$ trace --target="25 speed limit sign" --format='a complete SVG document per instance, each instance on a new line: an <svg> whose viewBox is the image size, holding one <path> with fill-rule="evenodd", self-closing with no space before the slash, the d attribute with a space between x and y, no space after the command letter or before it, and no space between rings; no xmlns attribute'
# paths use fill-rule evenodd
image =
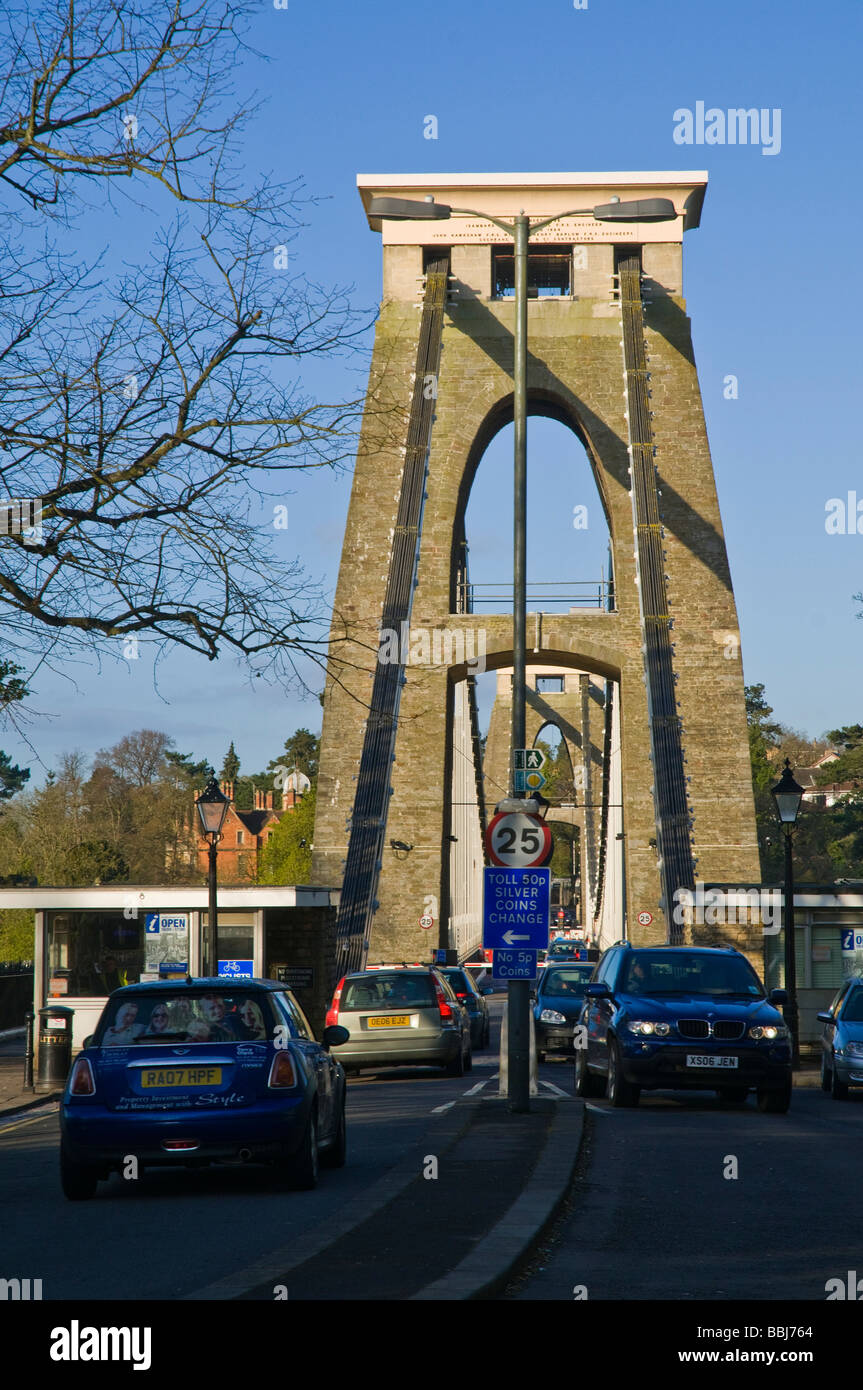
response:
<svg viewBox="0 0 863 1390"><path fill-rule="evenodd" d="M552 841L551 831L540 817L520 812L503 812L496 815L489 824L486 834L486 844L492 863L497 866L528 868L542 865L551 849Z"/></svg>

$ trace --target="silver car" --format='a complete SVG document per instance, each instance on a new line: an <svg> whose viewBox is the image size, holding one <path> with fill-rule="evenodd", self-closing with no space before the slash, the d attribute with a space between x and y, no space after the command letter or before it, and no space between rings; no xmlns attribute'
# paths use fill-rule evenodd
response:
<svg viewBox="0 0 863 1390"><path fill-rule="evenodd" d="M348 1074L364 1068L378 1068L402 1065L434 1065L443 1067L449 1075L460 1076L472 1069L470 1019L445 977L431 968L394 966L349 974L339 981L327 1019L328 1024L335 1021L349 1031L349 1040L339 1048L339 1060Z"/></svg>
<svg viewBox="0 0 863 1390"><path fill-rule="evenodd" d="M835 1100L847 1099L849 1086L863 1086L863 979L853 976L843 986L833 1001L828 1011L818 1013L816 1018L825 1025L821 1039L821 1080L823 1089L830 1092Z"/></svg>

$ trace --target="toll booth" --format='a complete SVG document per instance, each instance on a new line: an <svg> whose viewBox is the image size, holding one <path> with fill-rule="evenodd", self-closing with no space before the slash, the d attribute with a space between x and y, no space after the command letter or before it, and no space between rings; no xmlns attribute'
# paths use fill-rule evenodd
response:
<svg viewBox="0 0 863 1390"><path fill-rule="evenodd" d="M114 885L88 888L56 888L0 889L0 909L23 908L34 910L34 1011L59 1003L73 1010L72 1051L77 1051L94 1028L108 995L119 986L145 981L180 979L201 973L202 937L208 923L207 887ZM279 979L293 990L319 1036L329 1002L338 896L336 889L302 886L222 887L218 899L219 974L239 979L252 977Z"/></svg>

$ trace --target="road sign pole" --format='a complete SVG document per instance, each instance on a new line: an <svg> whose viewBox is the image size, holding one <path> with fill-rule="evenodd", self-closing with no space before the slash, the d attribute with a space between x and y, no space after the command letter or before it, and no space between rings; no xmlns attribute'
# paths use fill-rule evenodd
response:
<svg viewBox="0 0 863 1390"><path fill-rule="evenodd" d="M527 359L527 269L529 218L521 211L514 221L515 301L514 366L514 559L512 724L511 755L512 790L515 795L515 750L525 745L526 654L526 547L527 455L526 429L527 407L526 377ZM509 981L508 988L508 1092L511 1112L529 1113L529 1048L530 990L527 981Z"/></svg>

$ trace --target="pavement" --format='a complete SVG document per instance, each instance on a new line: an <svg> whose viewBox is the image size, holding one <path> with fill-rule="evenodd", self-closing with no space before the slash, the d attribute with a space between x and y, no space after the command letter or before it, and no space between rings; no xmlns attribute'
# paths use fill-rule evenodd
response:
<svg viewBox="0 0 863 1390"><path fill-rule="evenodd" d="M512 1116L505 1098L468 1094L439 1117L411 1152L362 1193L287 1246L272 1250L262 1259L186 1296L189 1300L273 1300L276 1287L293 1301L323 1301L332 1299L450 1301L494 1298L510 1282L542 1239L572 1188L582 1135L584 1104L571 1094L533 1097L528 1116ZM0 1035L0 1118L59 1099L60 1091L38 1094L23 1091L24 1030L14 1035ZM819 1067L808 1059L794 1077L795 1086L820 1086ZM571 1090L572 1071L560 1083Z"/></svg>
<svg viewBox="0 0 863 1390"><path fill-rule="evenodd" d="M27 1110L52 1100L58 1100L62 1093L62 1086L58 1085L47 1093L28 1092L24 1090L25 1029L21 1028L0 1033L0 1117Z"/></svg>

